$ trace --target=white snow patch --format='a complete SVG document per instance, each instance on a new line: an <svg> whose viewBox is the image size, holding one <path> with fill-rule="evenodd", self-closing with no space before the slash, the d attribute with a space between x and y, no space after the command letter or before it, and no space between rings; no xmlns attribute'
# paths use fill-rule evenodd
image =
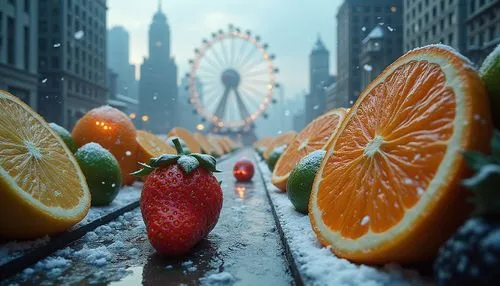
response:
<svg viewBox="0 0 500 286"><path fill-rule="evenodd" d="M209 275L200 279L200 284L203 285L233 285L236 281L236 280L233 275L232 275L228 272L219 272L221 273L211 274Z"/></svg>

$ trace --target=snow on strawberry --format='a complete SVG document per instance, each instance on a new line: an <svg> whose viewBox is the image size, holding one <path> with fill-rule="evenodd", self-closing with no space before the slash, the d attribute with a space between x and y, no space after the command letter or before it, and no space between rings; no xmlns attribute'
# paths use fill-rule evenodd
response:
<svg viewBox="0 0 500 286"><path fill-rule="evenodd" d="M150 160L149 164L141 164L144 168L134 173L137 177L148 175L143 188L140 203L141 212L145 223L149 240L153 247L162 254L173 256L182 255L188 252L214 228L218 220L222 206L223 198L222 191L219 183L212 172L216 172L216 159L210 155L194 153L186 155L178 139L173 139L174 145L179 155L166 154Z"/></svg>

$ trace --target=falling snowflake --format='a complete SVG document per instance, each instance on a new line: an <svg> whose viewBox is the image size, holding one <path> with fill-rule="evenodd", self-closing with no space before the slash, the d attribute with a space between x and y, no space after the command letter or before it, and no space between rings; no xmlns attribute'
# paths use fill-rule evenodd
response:
<svg viewBox="0 0 500 286"><path fill-rule="evenodd" d="M290 114L290 110L285 110L284 114L285 116L289 116Z"/></svg>
<svg viewBox="0 0 500 286"><path fill-rule="evenodd" d="M387 29L391 32L395 31L395 28L391 27L392 26L387 26Z"/></svg>
<svg viewBox="0 0 500 286"><path fill-rule="evenodd" d="M319 107L319 105L316 105L312 108L315 110L317 110Z"/></svg>
<svg viewBox="0 0 500 286"><path fill-rule="evenodd" d="M46 78L45 77L42 81L42 83L46 83L48 79Z"/></svg>
<svg viewBox="0 0 500 286"><path fill-rule="evenodd" d="M53 45L54 48L58 48L62 45L60 43L56 43Z"/></svg>
<svg viewBox="0 0 500 286"><path fill-rule="evenodd" d="M157 96L155 96L154 95L153 100L157 100Z"/></svg>
<svg viewBox="0 0 500 286"><path fill-rule="evenodd" d="M361 221L360 224L362 226L366 225L368 222L369 224L370 218L369 216L364 216Z"/></svg>
<svg viewBox="0 0 500 286"><path fill-rule="evenodd" d="M364 32L366 31L366 27L364 26L360 29Z"/></svg>
<svg viewBox="0 0 500 286"><path fill-rule="evenodd" d="M132 152L127 150L125 153L126 156L131 156L132 154Z"/></svg>
<svg viewBox="0 0 500 286"><path fill-rule="evenodd" d="M373 68L371 65L365 64L363 67L364 70L370 72L374 69Z"/></svg>
<svg viewBox="0 0 500 286"><path fill-rule="evenodd" d="M384 22L380 22L379 25L382 26L384 25Z"/></svg>
<svg viewBox="0 0 500 286"><path fill-rule="evenodd" d="M84 31L82 30L80 30L74 33L74 37L76 40L80 40L82 39L84 35Z"/></svg>

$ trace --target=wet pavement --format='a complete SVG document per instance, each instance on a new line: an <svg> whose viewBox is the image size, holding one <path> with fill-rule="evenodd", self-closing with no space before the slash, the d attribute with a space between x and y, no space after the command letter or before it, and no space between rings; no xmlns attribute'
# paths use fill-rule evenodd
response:
<svg viewBox="0 0 500 286"><path fill-rule="evenodd" d="M258 167L252 183L237 183L231 173L233 164L244 157L254 161L253 152L248 148L233 155L218 165L218 169L224 171L216 175L221 182L224 195L224 204L218 224L210 234L188 255L177 258L159 256L148 242L143 221L138 208L119 217L113 221L97 228L53 255L41 261L17 275L0 284L16 283L21 285L68 284L136 285L141 283L145 285L196 285L200 284L213 285L256 285L260 283L264 285L291 285L294 281L291 274L266 194L263 181Z"/></svg>

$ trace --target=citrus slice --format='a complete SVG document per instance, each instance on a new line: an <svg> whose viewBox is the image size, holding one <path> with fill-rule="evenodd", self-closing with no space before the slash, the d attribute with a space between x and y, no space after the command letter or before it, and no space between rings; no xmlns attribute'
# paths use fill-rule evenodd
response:
<svg viewBox="0 0 500 286"><path fill-rule="evenodd" d="M90 204L90 193L83 174L71 152L63 141L45 120L19 99L1 90L0 93L0 237L20 239L36 237L63 231L83 219L89 210Z"/></svg>
<svg viewBox="0 0 500 286"><path fill-rule="evenodd" d="M209 142L213 149L214 154L218 157L224 155L224 150L221 146L216 138L212 135L208 135L207 138L208 142Z"/></svg>
<svg viewBox="0 0 500 286"><path fill-rule="evenodd" d="M273 139L271 143L269 143L264 154L264 159L267 160L275 148L283 145L287 145L291 143L294 139L297 134L295 131L288 131L277 136Z"/></svg>
<svg viewBox="0 0 500 286"><path fill-rule="evenodd" d="M214 153L213 152L213 148L204 135L200 133L193 133L194 138L196 139L200 146L203 153L210 154Z"/></svg>
<svg viewBox="0 0 500 286"><path fill-rule="evenodd" d="M485 87L470 62L446 46L434 45L412 50L394 62L363 91L340 126L337 133L327 146L325 155L314 181L309 206L309 216L314 230L323 245L331 245L333 252L341 257L362 263L415 262L429 259L435 255L439 247L464 220L470 211L465 199L467 192L461 188L461 179L469 174L461 152L465 150L487 151L492 130L491 119Z"/></svg>
<svg viewBox="0 0 500 286"><path fill-rule="evenodd" d="M286 191L286 186L290 173L299 161L308 154L315 151L324 149L329 140L336 132L346 113L346 109L340 108L329 112L317 118L310 123L295 137L286 150L281 156L274 168L272 175L272 183L278 188L283 191Z"/></svg>
<svg viewBox="0 0 500 286"><path fill-rule="evenodd" d="M180 127L176 127L172 129L168 132L168 137L177 136L181 138L186 144L191 152L196 153L201 153L201 148L199 144L191 132L184 128Z"/></svg>
<svg viewBox="0 0 500 286"><path fill-rule="evenodd" d="M136 138L138 145L138 162L148 163L151 158L157 157L163 154L177 154L176 150L170 146L164 141L155 135L149 132L141 130L137 130L137 134Z"/></svg>
<svg viewBox="0 0 500 286"><path fill-rule="evenodd" d="M225 155L226 154L231 152L231 148L230 147L227 143L222 136L217 136L216 139L219 144L224 151Z"/></svg>

